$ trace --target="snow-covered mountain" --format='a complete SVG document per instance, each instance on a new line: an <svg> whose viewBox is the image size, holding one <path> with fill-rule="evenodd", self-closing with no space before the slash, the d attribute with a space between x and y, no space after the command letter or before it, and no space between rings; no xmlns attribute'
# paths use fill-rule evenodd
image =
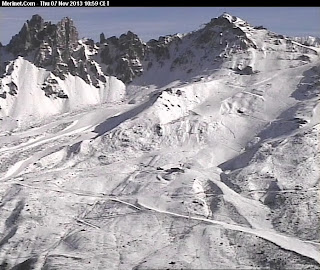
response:
<svg viewBox="0 0 320 270"><path fill-rule="evenodd" d="M34 14L7 46L0 46L0 177L2 184L0 190L0 261L1 269L130 269L320 269L319 214L319 135L320 51L314 39L289 38L260 27L255 27L241 19L225 13L194 32L166 36L145 43L130 31L118 38L101 35L99 43L89 39L80 39L71 19L65 18L55 25Z"/></svg>
<svg viewBox="0 0 320 270"><path fill-rule="evenodd" d="M297 41L302 44L309 46L320 47L320 39L319 37L307 36L305 37L295 37L294 40Z"/></svg>

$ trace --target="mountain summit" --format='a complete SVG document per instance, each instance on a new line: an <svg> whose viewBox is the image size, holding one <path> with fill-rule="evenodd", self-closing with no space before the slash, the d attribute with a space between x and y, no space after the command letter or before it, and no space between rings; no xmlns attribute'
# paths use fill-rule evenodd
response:
<svg viewBox="0 0 320 270"><path fill-rule="evenodd" d="M46 48L50 47L52 53L48 55L42 55L42 59L39 55L38 64L44 66L49 65L54 63L55 57L60 54L63 59L67 60L72 50L77 46L78 40L78 33L71 19L67 17L62 19L60 22L55 25L44 21L42 17L38 15L33 15L30 21L27 21L23 26L19 33L13 37L7 46L7 50L15 55L27 56L29 51L38 50L38 54L44 53ZM52 59L47 59L44 57L52 57Z"/></svg>

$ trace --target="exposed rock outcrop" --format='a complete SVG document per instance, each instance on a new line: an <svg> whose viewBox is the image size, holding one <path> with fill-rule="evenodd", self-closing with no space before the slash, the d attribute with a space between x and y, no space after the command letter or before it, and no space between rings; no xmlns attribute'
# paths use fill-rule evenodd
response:
<svg viewBox="0 0 320 270"><path fill-rule="evenodd" d="M118 38L112 37L105 39L104 35L100 37L101 46L100 51L101 62L107 66L106 72L110 75L114 75L126 83L131 82L134 77L139 76L143 72L143 68L141 62L144 57L146 50L146 45L141 41L137 35L130 31L128 31L127 34L123 34Z"/></svg>

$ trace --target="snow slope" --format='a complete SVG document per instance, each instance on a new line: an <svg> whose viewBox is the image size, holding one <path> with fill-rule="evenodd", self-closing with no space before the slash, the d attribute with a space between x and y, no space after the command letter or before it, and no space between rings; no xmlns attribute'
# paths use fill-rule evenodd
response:
<svg viewBox="0 0 320 270"><path fill-rule="evenodd" d="M0 107L1 105L0 115L2 123L1 127L1 131L9 130L6 124L6 118L13 119L18 122L16 126L27 125L37 120L45 118L52 115L64 113L70 111L78 110L87 106L105 103L106 102L121 102L125 93L125 85L114 77L109 77L105 83L99 88L93 86L86 83L80 78L76 76L69 75L63 80L57 77L47 70L38 68L28 61L20 57L12 62L14 68L10 75L2 78L2 93L10 93L9 85L12 83L18 87L16 93L6 95L6 98L0 98ZM42 88L46 81L51 79L57 82L55 86L67 98L47 97Z"/></svg>
<svg viewBox="0 0 320 270"><path fill-rule="evenodd" d="M178 68L170 72L171 59L162 65L155 64L124 88L124 84L111 76L104 89L91 88L81 79L70 75L65 80L55 79L71 101L45 97L40 87L28 88L30 84L19 71L28 70L29 79L41 83L48 72L20 58L16 60L17 67L9 77L18 83L20 92L3 107L4 111L27 123L30 119L25 112L39 118L31 126L26 125L7 132L5 127L0 135L0 232L0 264L6 269L120 269L320 269L319 212L319 120L320 60L317 48L306 47L263 29L257 29L238 18L225 14L223 18L241 29L240 33L251 46L236 50L227 50L219 64L188 65L194 69L187 77L184 68ZM187 35L181 35L181 46L196 51ZM44 115L34 103L46 104L51 115ZM228 44L243 44L232 35ZM211 36L210 42L220 44L220 40ZM31 105L23 111L22 100ZM227 30L222 36L231 36Z"/></svg>

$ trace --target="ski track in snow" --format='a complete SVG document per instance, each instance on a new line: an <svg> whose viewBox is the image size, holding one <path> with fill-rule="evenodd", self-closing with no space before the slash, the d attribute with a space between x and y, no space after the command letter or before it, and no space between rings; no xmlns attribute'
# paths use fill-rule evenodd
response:
<svg viewBox="0 0 320 270"><path fill-rule="evenodd" d="M261 85L272 80L273 79L279 76L282 72L279 72L275 74L270 77L263 80L257 82L252 85L255 86Z"/></svg>
<svg viewBox="0 0 320 270"><path fill-rule="evenodd" d="M120 111L111 116L107 114L101 114L100 109L96 112L92 113L90 112L81 119L73 121L73 123L66 128L59 132L55 135L49 135L31 142L22 143L12 147L6 148L0 148L0 153L3 153L22 149L26 150L47 143L52 142L64 137L68 137L74 135L78 135L78 137L67 143L49 148L39 152L33 154L31 157L24 160L20 160L10 167L2 180L5 180L19 175L27 166L48 155L54 153L58 149L80 142L86 139L90 139L95 137L96 135L92 130L100 123L115 116L120 114ZM40 128L33 131L33 135L40 135L35 131L44 131ZM20 138L15 138L17 141Z"/></svg>
<svg viewBox="0 0 320 270"><path fill-rule="evenodd" d="M320 263L320 252L313 245L320 245L320 243L308 241L307 242L299 240L300 239L293 238L279 234L280 233L269 232L265 230L252 229L236 225L229 224L224 222L207 219L205 218L195 217L187 215L183 215L149 206L141 201L138 201L137 204L141 207L155 212L183 218L206 222L216 225L219 225L226 229L244 232L257 236L273 243L282 248L312 259L318 263ZM306 244L311 242L313 244Z"/></svg>
<svg viewBox="0 0 320 270"><path fill-rule="evenodd" d="M42 138L33 142L29 142L23 143L13 147L8 148L0 149L0 153L2 152L6 152L14 150L18 150L24 148L22 149L27 149L35 147L45 143L48 143L54 141L63 137L72 135L87 131L88 130L94 126L90 125L89 126L85 126L77 129L75 129L69 132L63 132L63 133L59 135L55 135L49 136L45 138Z"/></svg>
<svg viewBox="0 0 320 270"><path fill-rule="evenodd" d="M33 189L40 189L62 193L71 193L75 195L93 197L101 198L117 202L131 207L138 211L148 210L150 211L168 215L176 217L195 220L221 226L226 229L238 231L246 233L257 236L263 239L271 242L283 249L294 252L301 255L312 259L319 263L320 263L320 255L319 248L316 248L315 245L320 247L320 243L312 241L303 241L296 238L291 237L280 234L273 231L268 231L264 229L250 228L219 221L209 219L202 217L198 217L189 215L185 215L172 212L153 207L143 202L143 199L137 199L135 204L127 202L125 200L114 197L107 196L103 194L100 195L91 193L77 192L70 190L44 188L32 186L20 183L15 183L15 184ZM76 220L83 223L96 229L101 229L99 226L93 225L81 219L76 218Z"/></svg>

